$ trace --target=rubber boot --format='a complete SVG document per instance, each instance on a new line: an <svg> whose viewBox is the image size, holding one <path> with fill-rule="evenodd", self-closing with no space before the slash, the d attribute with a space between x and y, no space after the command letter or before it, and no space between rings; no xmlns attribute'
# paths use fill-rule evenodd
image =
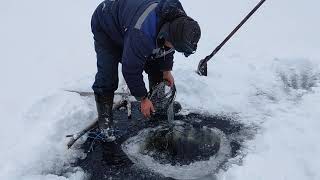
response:
<svg viewBox="0 0 320 180"><path fill-rule="evenodd" d="M95 94L95 98L98 115L98 127L101 133L106 139L107 142L111 142L115 140L113 125L113 112L112 114L113 101L114 95L108 96L99 95Z"/></svg>

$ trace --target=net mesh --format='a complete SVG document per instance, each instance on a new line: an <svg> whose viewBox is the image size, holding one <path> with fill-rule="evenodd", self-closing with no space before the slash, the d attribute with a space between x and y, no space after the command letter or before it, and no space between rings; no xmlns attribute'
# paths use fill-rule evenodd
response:
<svg viewBox="0 0 320 180"><path fill-rule="evenodd" d="M166 82L161 82L152 88L150 92L148 93L148 97L152 102L154 106L156 113L156 114L160 114L163 115L168 113L173 106L172 105L175 99L176 95L176 89L175 85L172 87L168 86Z"/></svg>

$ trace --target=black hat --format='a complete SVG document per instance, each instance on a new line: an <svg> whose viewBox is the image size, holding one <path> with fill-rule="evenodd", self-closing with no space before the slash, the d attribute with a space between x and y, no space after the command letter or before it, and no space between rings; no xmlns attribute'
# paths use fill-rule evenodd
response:
<svg viewBox="0 0 320 180"><path fill-rule="evenodd" d="M197 47L197 43L199 42L201 35L201 30L199 24L194 20L189 17L184 16L186 17L182 17L178 18L171 22L167 23L164 24L161 29L158 35L158 39L163 38L168 41L172 43L175 49L176 50L185 54L186 57L192 54L196 51Z"/></svg>

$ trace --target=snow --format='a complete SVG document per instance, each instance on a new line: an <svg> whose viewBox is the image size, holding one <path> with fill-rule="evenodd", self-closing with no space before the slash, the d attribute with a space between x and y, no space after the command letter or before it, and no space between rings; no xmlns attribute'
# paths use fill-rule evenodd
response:
<svg viewBox="0 0 320 180"><path fill-rule="evenodd" d="M320 80L320 38L318 34L320 27L318 20L320 16L318 9L320 2L315 0L304 1L290 0L267 1L262 7L217 55L209 65L209 77L200 77L194 73L198 61L210 52L234 27L258 1L247 0L233 1L202 0L201 2L186 0L183 4L188 13L200 22L203 32L198 52L187 60L181 55L176 56L174 71L178 92L177 99L187 108L194 111L202 111L214 114L237 114L241 123L258 125L259 129L254 139L248 140L245 145L246 156L241 164L234 164L225 171L219 171L218 179L225 180L257 180L282 179L299 180L303 179L314 180L320 179L318 155L320 154L320 145L316 142L320 136L319 128ZM96 69L95 58L89 24L92 13L99 1L42 1L38 0L28 1L0 1L0 50L0 120L1 124L0 131L1 144L0 155L0 179L43 179L47 180L74 179L86 179L86 174L79 168L73 168L72 163L78 158L84 158L85 154L80 150L67 150L65 136L90 124L96 115L94 105L77 95L63 91L63 89L74 88L85 90L90 90Z"/></svg>

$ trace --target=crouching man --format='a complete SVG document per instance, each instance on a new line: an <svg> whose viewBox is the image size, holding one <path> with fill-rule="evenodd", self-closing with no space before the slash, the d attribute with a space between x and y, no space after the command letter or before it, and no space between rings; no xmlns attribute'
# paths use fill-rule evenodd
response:
<svg viewBox="0 0 320 180"><path fill-rule="evenodd" d="M97 56L97 67L98 69L93 86L98 114L98 126L102 133L111 141L115 139L113 133L113 119L112 110L114 94L118 87L118 64L122 62L122 72L131 93L137 100L141 101L141 112L145 117L149 117L154 110L153 104L147 97L147 91L143 78L143 70L148 74L150 87L151 87L164 80L168 81L171 87L174 83L174 79L171 73L173 65L173 56L176 51L183 53L187 57L196 51L201 32L198 23L186 14L179 0L105 0L96 9L92 17L91 26L94 37L94 43Z"/></svg>

